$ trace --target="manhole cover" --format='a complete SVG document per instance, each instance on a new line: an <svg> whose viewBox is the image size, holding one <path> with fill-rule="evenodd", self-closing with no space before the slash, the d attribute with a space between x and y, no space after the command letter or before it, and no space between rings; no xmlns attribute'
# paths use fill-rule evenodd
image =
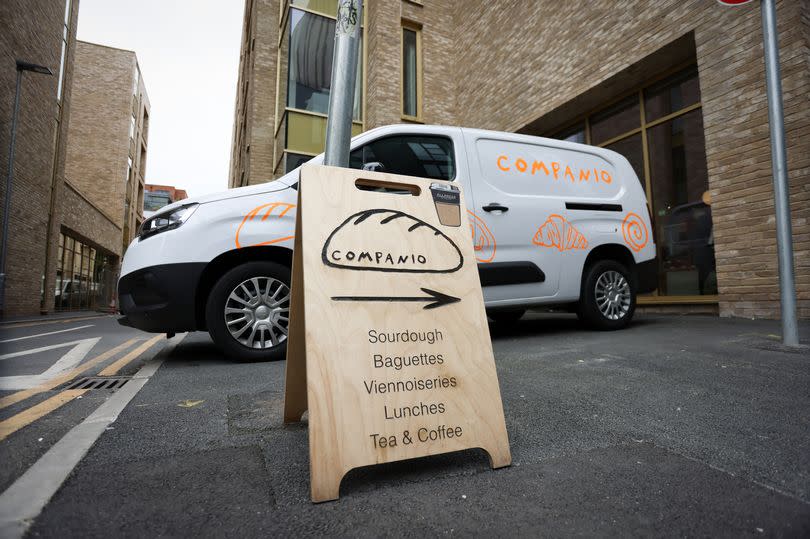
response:
<svg viewBox="0 0 810 539"><path fill-rule="evenodd" d="M130 379L129 377L85 377L70 384L66 389L72 390L77 389L97 390L100 389L118 389L124 386Z"/></svg>

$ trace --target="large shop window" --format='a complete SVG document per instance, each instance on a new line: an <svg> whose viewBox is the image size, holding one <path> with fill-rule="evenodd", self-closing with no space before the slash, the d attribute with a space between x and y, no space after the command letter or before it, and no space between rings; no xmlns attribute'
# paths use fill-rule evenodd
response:
<svg viewBox="0 0 810 539"><path fill-rule="evenodd" d="M696 66L691 66L664 79L642 87L626 97L580 120L571 127L556 134L554 138L581 142L585 141L616 151L628 159L644 187L651 207L658 251L659 277L658 296L712 296L717 294L711 202L709 191L698 74Z"/></svg>
<svg viewBox="0 0 810 539"><path fill-rule="evenodd" d="M105 309L112 303L116 280L115 270L116 260L114 256L108 255L85 243L68 235L60 233L56 275L54 309L59 311Z"/></svg>
<svg viewBox="0 0 810 539"><path fill-rule="evenodd" d="M327 114L329 102L335 34L335 20L327 17L291 8L289 21L289 63L287 107L320 114ZM355 90L353 119L357 121L361 120L362 102L362 61L358 61ZM359 59L362 58L362 40L361 38Z"/></svg>

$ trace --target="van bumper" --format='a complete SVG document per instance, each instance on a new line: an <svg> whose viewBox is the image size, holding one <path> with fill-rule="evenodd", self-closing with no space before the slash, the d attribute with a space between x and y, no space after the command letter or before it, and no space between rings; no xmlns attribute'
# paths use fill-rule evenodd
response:
<svg viewBox="0 0 810 539"><path fill-rule="evenodd" d="M658 257L653 258L653 259L636 264L637 286L637 293L640 294L652 292L658 288Z"/></svg>
<svg viewBox="0 0 810 539"><path fill-rule="evenodd" d="M170 333L196 330L195 293L206 263L181 263L154 266L143 268L122 276L118 283L119 310L123 316L118 319L119 324L154 333Z"/></svg>

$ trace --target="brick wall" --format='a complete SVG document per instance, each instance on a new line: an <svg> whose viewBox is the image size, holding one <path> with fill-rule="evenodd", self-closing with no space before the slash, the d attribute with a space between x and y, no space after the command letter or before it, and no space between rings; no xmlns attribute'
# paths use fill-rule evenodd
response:
<svg viewBox="0 0 810 539"><path fill-rule="evenodd" d="M229 177L229 186L238 187L244 175L245 186L263 183L272 180L275 164L274 152L276 73L279 21L279 0L246 0L236 103L232 150Z"/></svg>
<svg viewBox="0 0 810 539"><path fill-rule="evenodd" d="M778 317L778 287L762 42L758 2L741 8L727 8L702 0L683 1L561 2L550 0L513 4L472 1L455 4L457 123L470 126L513 131L549 113L593 89L686 34L693 32L701 83L707 162L711 190L721 316ZM793 217L795 260L800 316L810 317L810 232L808 196L810 108L807 104L808 77L807 0L777 2Z"/></svg>
<svg viewBox="0 0 810 539"><path fill-rule="evenodd" d="M455 59L448 51L452 50L455 36L452 2L448 0L435 0L422 4L400 0L378 0L367 3L368 31L366 129L402 122L401 115L402 25L403 21L414 23L422 28L423 70L423 119L424 123L453 124L456 116L455 80L453 76Z"/></svg>
<svg viewBox="0 0 810 539"><path fill-rule="evenodd" d="M120 253L122 229L103 214L93 202L74 186L65 181L61 186L60 197L62 209L61 225L75 236L96 247L100 247L110 254Z"/></svg>
<svg viewBox="0 0 810 539"><path fill-rule="evenodd" d="M365 128L400 122L401 20L422 24L424 72L424 123L442 123L509 131L523 130L529 124L542 132L575 117L674 66L674 62L687 53L697 60L700 77L708 175L711 192L721 316L778 317L778 289L770 159L759 3L731 9L709 0L602 0L510 2L433 0L422 3L405 0L372 0L367 3ZM810 0L783 0L778 2L796 270L800 315L810 318L810 182L809 111L806 88L810 87ZM275 102L275 80L271 65L275 60L278 20L278 0L252 0L257 5L253 33L269 46L265 73L242 71L251 84L265 84L265 90L251 89L251 102L244 108L247 126L272 125L275 111L255 106L257 96ZM266 140L252 137L248 173L251 184L267 180L274 165L263 150ZM258 175L251 169L264 167Z"/></svg>
<svg viewBox="0 0 810 539"><path fill-rule="evenodd" d="M9 141L16 76L15 58L47 66L54 72L54 77L27 72L23 75L15 153L15 163L9 227L10 231L6 264L7 277L4 316L30 315L39 313L45 268L52 183L61 181L63 174L64 136L68 114L67 107L63 114L62 122L58 124L57 89L65 8L64 1L38 0L4 0L0 5L0 167L4 178L0 186L0 209L5 205L5 174L7 170ZM71 63L79 1L74 1L63 89L65 103L69 102L72 72ZM55 139L61 143L54 148Z"/></svg>
<svg viewBox="0 0 810 539"><path fill-rule="evenodd" d="M68 149L65 173L68 180L103 211L121 229L124 225L124 199L127 182L127 159L130 153L130 122L132 106L133 73L135 66L135 56L133 52L82 42L78 42L74 67L74 78L71 105L71 119L68 131Z"/></svg>

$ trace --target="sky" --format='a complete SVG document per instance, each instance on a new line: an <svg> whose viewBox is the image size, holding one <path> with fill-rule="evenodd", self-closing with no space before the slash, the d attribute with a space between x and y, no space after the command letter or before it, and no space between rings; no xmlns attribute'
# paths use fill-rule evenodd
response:
<svg viewBox="0 0 810 539"><path fill-rule="evenodd" d="M151 105L147 164L145 177L146 183L170 185L187 190L191 197L227 189L244 4L244 0L80 0L77 36L79 40L135 51Z"/></svg>

